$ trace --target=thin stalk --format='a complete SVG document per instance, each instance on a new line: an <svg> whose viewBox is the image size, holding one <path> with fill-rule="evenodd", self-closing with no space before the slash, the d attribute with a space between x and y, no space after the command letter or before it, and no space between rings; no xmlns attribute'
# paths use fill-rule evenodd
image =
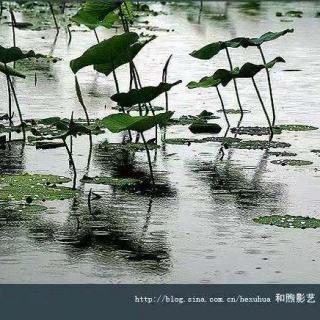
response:
<svg viewBox="0 0 320 320"><path fill-rule="evenodd" d="M26 135L25 128L23 120L23 118L20 107L15 90L12 82L10 76L8 78L10 84L11 90L11 91L13 95L18 112L21 125L23 135L23 139L25 142L26 138Z"/></svg>
<svg viewBox="0 0 320 320"><path fill-rule="evenodd" d="M13 124L12 117L12 102L11 91L9 82L8 77L10 76L6 75L7 84L8 96L8 112L9 122L10 128ZM11 130L9 133L9 141L11 141Z"/></svg>
<svg viewBox="0 0 320 320"><path fill-rule="evenodd" d="M123 28L124 32L129 32L129 28L128 23L125 18L121 7L120 5L119 9L119 13Z"/></svg>
<svg viewBox="0 0 320 320"><path fill-rule="evenodd" d="M163 69L162 82L166 83L167 82L167 78L168 68L170 61L172 57L172 55L170 55ZM166 112L170 111L169 110L168 93L169 92L165 92L166 109Z"/></svg>
<svg viewBox="0 0 320 320"><path fill-rule="evenodd" d="M152 165L151 160L150 151L149 149L143 133L141 133L141 135L144 145L147 155L149 167L150 173L152 183L153 187L155 185L155 181L154 178Z"/></svg>
<svg viewBox="0 0 320 320"><path fill-rule="evenodd" d="M100 43L100 41L98 35L96 31L96 29L92 30L94 31L95 36L98 43Z"/></svg>
<svg viewBox="0 0 320 320"><path fill-rule="evenodd" d="M230 123L226 112L224 103L219 89L218 90L218 86L216 86L216 90L218 94L222 108L223 113L229 129L230 126Z"/></svg>
<svg viewBox="0 0 320 320"><path fill-rule="evenodd" d="M274 101L273 96L273 92L271 83L271 79L269 70L266 66L265 68L267 76L268 83L269 89L270 98L272 110L272 126L275 126L276 117ZM259 44L258 48L264 65L266 65L266 60L262 49L260 45Z"/></svg>
<svg viewBox="0 0 320 320"><path fill-rule="evenodd" d="M203 8L203 0L200 0L200 12L202 12Z"/></svg>
<svg viewBox="0 0 320 320"><path fill-rule="evenodd" d="M66 26L69 38L68 43L68 47L71 43L72 39L72 33L70 29L70 25L69 24Z"/></svg>
<svg viewBox="0 0 320 320"><path fill-rule="evenodd" d="M66 142L66 139L62 139L67 152L69 157L69 161L72 167L73 171L73 185L72 189L75 190L76 190L76 186L77 176L76 168L73 158L72 154Z"/></svg>
<svg viewBox="0 0 320 320"><path fill-rule="evenodd" d="M10 11L11 21L12 32L13 40L13 46L16 47L16 36L15 31L16 21L13 10L10 7L9 13Z"/></svg>
<svg viewBox="0 0 320 320"><path fill-rule="evenodd" d="M90 125L90 121L86 106L85 106L82 95L79 83L76 75L75 77L75 82L76 92L78 99L78 100L82 107L84 111L86 117L86 121L88 126ZM89 167L91 159L93 145L92 138L92 134L90 131L89 137L90 147L89 152L87 165L87 169L89 169Z"/></svg>
<svg viewBox="0 0 320 320"><path fill-rule="evenodd" d="M134 80L136 76L136 80L140 88L142 88L142 85L140 77L137 69L133 61L132 62L132 69L135 75L134 78ZM155 133L156 143L158 140L158 127L156 124L155 129ZM153 115L154 116L155 116L155 112L153 108L151 103L149 102L148 104L151 111ZM136 88L138 88L137 85ZM140 111L140 106L139 109ZM147 111L147 106L146 109Z"/></svg>
<svg viewBox="0 0 320 320"><path fill-rule="evenodd" d="M52 3L50 2L52 1L48 1L48 4L53 18L56 30L56 34L59 34L59 26L57 22L53 7Z"/></svg>
<svg viewBox="0 0 320 320"><path fill-rule="evenodd" d="M263 110L267 120L269 126L270 132L270 139L272 139L273 135L273 130L271 122L268 114L263 101L260 93L255 81L253 77L252 76L252 81L258 97Z"/></svg>
<svg viewBox="0 0 320 320"><path fill-rule="evenodd" d="M239 119L242 119L244 114L243 109L241 103L239 94L236 80L237 79L233 78L233 81L236 94L238 104L241 114L241 118ZM230 71L234 70L233 69L232 61L230 55L228 48L226 48L226 51L229 64L230 68Z"/></svg>

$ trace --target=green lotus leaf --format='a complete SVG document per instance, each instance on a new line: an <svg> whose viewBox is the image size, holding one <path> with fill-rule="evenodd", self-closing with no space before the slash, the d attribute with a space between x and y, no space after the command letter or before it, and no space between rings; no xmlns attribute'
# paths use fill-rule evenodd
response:
<svg viewBox="0 0 320 320"><path fill-rule="evenodd" d="M128 61L122 58L130 56L130 47L138 41L139 37L137 33L131 32L127 32L120 35L113 36L109 39L102 41L86 50L81 56L75 59L70 62L70 66L74 74L75 74L84 67L92 65L99 65L103 64L119 66L128 62Z"/></svg>
<svg viewBox="0 0 320 320"><path fill-rule="evenodd" d="M26 76L15 69L14 69L11 67L5 65L1 63L0 64L0 72L4 73L5 75L14 76L16 77L25 78Z"/></svg>
<svg viewBox="0 0 320 320"><path fill-rule="evenodd" d="M204 77L198 82L193 81L187 84L187 86L189 89L200 88L205 88L214 87L218 86L221 82L221 79L215 79L215 77L214 76L210 76L208 77Z"/></svg>
<svg viewBox="0 0 320 320"><path fill-rule="evenodd" d="M268 32L262 35L261 37L257 38L238 37L227 41L220 41L209 44L198 50L193 51L190 55L196 58L204 60L208 60L212 58L216 55L222 50L228 48L236 48L241 47L246 48L250 46L258 46L266 42L274 40L288 33L294 32L294 29L288 29L278 32Z"/></svg>
<svg viewBox="0 0 320 320"><path fill-rule="evenodd" d="M172 116L174 112L164 112L166 113L161 113L154 116L138 116L134 117L127 114L120 113L111 115L101 120L101 125L109 130L113 133L118 133L122 131L133 130L133 131L142 132L146 131L156 126L156 125L163 126L167 123Z"/></svg>
<svg viewBox="0 0 320 320"><path fill-rule="evenodd" d="M260 45L264 43L265 42L271 41L276 39L287 34L288 33L293 33L294 31L294 29L285 29L285 30L278 32L268 32L264 34L258 38L251 38L250 41L253 45Z"/></svg>
<svg viewBox="0 0 320 320"><path fill-rule="evenodd" d="M0 45L0 62L5 64L28 58L35 58L44 57L44 55L38 54L37 54L32 50L25 52L24 52L18 47L14 47L6 48Z"/></svg>
<svg viewBox="0 0 320 320"><path fill-rule="evenodd" d="M275 64L280 62L285 63L285 60L281 57L276 57L276 58L269 62L265 65L262 64L258 65L251 63L245 63L241 68L235 75L236 78L251 78L253 77L264 68L268 68L268 69L272 68Z"/></svg>
<svg viewBox="0 0 320 320"><path fill-rule="evenodd" d="M94 66L94 70L95 70L106 75L107 76L114 70L120 66L125 64L128 63L134 59L136 55L140 52L143 47L155 38L156 37L151 37L150 39L136 42L129 46L124 50L119 51L117 55L111 60L110 61L103 64L95 64Z"/></svg>
<svg viewBox="0 0 320 320"><path fill-rule="evenodd" d="M161 83L157 86L150 86L144 87L140 89L133 89L126 93L121 93L113 95L111 99L116 102L123 107L130 107L139 104L147 103L153 100L163 93L169 91L173 87L182 82L183 81L178 81L174 83Z"/></svg>
<svg viewBox="0 0 320 320"><path fill-rule="evenodd" d="M103 26L110 29L113 25L119 18L113 11L118 8L122 4L122 0L87 0L82 6L78 12L71 18L71 22L72 21L80 25L84 25L91 29L95 29L99 26Z"/></svg>

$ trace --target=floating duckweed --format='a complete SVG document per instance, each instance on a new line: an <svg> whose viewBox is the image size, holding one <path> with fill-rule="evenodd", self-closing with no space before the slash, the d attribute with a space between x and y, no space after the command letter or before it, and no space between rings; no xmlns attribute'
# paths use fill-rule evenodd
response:
<svg viewBox="0 0 320 320"><path fill-rule="evenodd" d="M19 175L8 175L10 174L0 175L0 200L5 201L26 201L26 199L32 199L32 201L43 200L62 200L72 198L76 192L70 188L61 186L59 188L55 185L69 182L70 178L49 175L30 174L27 173Z"/></svg>
<svg viewBox="0 0 320 320"><path fill-rule="evenodd" d="M294 124L287 124L285 125L279 125L275 128L278 128L285 131L307 131L316 130L319 128L312 126L308 125Z"/></svg>
<svg viewBox="0 0 320 320"><path fill-rule="evenodd" d="M272 215L268 216L264 216L258 217L253 219L254 222L262 224L271 225L279 227L288 228L297 228L301 229L312 228L319 228L320 226L320 219L313 218L300 216L282 215Z"/></svg>
<svg viewBox="0 0 320 320"><path fill-rule="evenodd" d="M288 165L291 166L304 166L313 164L313 162L305 160L287 159L282 159L280 160L275 160L271 161L272 164L276 164L284 166Z"/></svg>

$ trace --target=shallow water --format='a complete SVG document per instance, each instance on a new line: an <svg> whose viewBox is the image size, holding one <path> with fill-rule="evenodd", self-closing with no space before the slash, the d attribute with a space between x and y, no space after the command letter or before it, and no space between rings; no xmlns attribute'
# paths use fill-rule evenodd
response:
<svg viewBox="0 0 320 320"><path fill-rule="evenodd" d="M91 187L104 197L91 203L97 216L94 222L96 232L88 237L86 230L88 211L85 197L69 201L47 203L49 210L33 221L0 225L0 283L319 283L319 230L286 229L255 224L252 219L259 215L276 213L319 217L320 189L319 157L309 151L319 148L320 130L304 132L285 132L275 136L275 140L289 142L292 146L287 151L298 153L296 159L313 161L313 165L302 167L283 167L269 163L277 157L266 155L264 151L227 150L223 162L217 161L218 143L193 144L189 146L165 145L156 152L152 151L157 179L168 184L168 191L161 196L150 196L125 192L101 185L79 185L86 194ZM213 61L194 60L188 53L211 41L240 36L257 36L268 31L277 31L288 28L295 28L295 32L264 46L268 61L281 54L287 60L286 65L278 65L271 71L279 124L298 123L319 126L320 113L319 102L320 41L319 36L320 18L315 18L315 13L320 10L320 1L283 3L264 1L258 15L252 16L241 12L235 3L229 6L226 20L213 20L212 14L226 11L224 2L205 4L205 11L199 21L197 4L181 6L153 4L152 8L163 11L168 14L148 17L149 25L172 30L154 32L159 36L138 55L136 62L144 85L157 84L161 79L162 68L169 55L174 53L169 69L169 81L183 80L183 84L174 88L169 96L171 108L179 115L198 114L204 109L215 111L220 109L218 97L213 89L188 90L185 86L190 80L197 80L221 67L229 67L222 51ZM25 118L42 118L56 115L69 117L73 110L76 116L84 117L74 91L74 78L68 66L70 61L96 42L92 32L74 32L70 47L66 33L62 30L56 42L54 29L40 31L17 30L17 44L22 48L50 54L63 59L43 72L37 71L38 85L34 86L33 70L26 80L17 80L15 84ZM68 159L64 149L41 151L28 144L24 149L16 143L10 150L0 151L0 167L2 171L48 173L69 176ZM113 104L109 98L115 91L113 81L87 68L79 73L79 80L91 118L102 117L112 112ZM127 166L119 164L121 160L108 157L95 147L90 172L91 176L132 170L139 174L149 174L144 152L137 153ZM243 106L252 112L245 115L242 125L267 125L250 81L238 82ZM80 177L86 171L88 137L81 137L74 141L74 154ZM257 49L251 49L231 51L235 66L248 61L261 63ZM166 138L193 137L185 126L171 126L166 131ZM218 189L253 189L256 193L245 197L216 194ZM302 9L304 18L290 18L292 22L282 22L274 13ZM236 108L233 86L229 86L222 91L227 108ZM11 45L11 31L6 24L0 24L0 43L5 46ZM128 69L124 67L118 70L121 90L128 90ZM256 79L269 107L265 76L262 72ZM84 241L74 244L64 243L66 233L79 236ZM5 91L0 92L0 113L6 112L7 100ZM95 137L95 143L108 139L114 141L121 139L107 134ZM46 226L44 235L33 231L34 223ZM99 38L110 37L115 32L98 29ZM239 115L230 115L233 127L238 123ZM303 69L299 72L285 72L284 69ZM5 80L0 77L0 88L5 88ZM156 100L156 105L165 104L163 98ZM225 128L223 117L216 121ZM24 16L16 14L19 20L28 19Z"/></svg>

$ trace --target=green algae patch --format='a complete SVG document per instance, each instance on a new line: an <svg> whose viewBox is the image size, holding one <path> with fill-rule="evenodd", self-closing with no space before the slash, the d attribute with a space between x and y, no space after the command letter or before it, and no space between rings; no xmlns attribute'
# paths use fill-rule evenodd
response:
<svg viewBox="0 0 320 320"><path fill-rule="evenodd" d="M239 109L225 109L225 113L228 114L241 114L241 110ZM244 113L250 113L250 111L248 110L243 110ZM216 112L223 113L223 111L224 110L220 109Z"/></svg>
<svg viewBox="0 0 320 320"><path fill-rule="evenodd" d="M237 138L227 137L226 138L222 137L207 137L205 138L200 139L192 138L173 138L167 139L166 138L165 143L169 144L178 145L191 145L191 143L198 143L215 142L222 143L222 142L227 146L240 143L241 139Z"/></svg>
<svg viewBox="0 0 320 320"><path fill-rule="evenodd" d="M296 228L300 229L313 228L319 228L320 226L320 219L313 218L300 216L282 215L272 215L268 216L264 216L258 217L253 219L253 221L257 223L262 224L280 227L285 228Z"/></svg>
<svg viewBox="0 0 320 320"><path fill-rule="evenodd" d="M81 182L93 184L99 184L108 185L121 188L128 188L135 187L143 183L141 182L143 181L136 179L130 178L114 177L102 176L98 177L89 177L85 176L81 181Z"/></svg>
<svg viewBox="0 0 320 320"><path fill-rule="evenodd" d="M320 128L308 125L294 124L287 124L285 125L279 125L275 128L278 128L284 131L308 131L317 130Z"/></svg>
<svg viewBox="0 0 320 320"><path fill-rule="evenodd" d="M143 143L110 143L106 142L104 142L99 145L99 149L102 149L108 152L126 151L129 152L145 151L145 147ZM147 143L149 150L154 150L160 148L160 146L154 143Z"/></svg>
<svg viewBox="0 0 320 320"><path fill-rule="evenodd" d="M266 135L270 135L270 128L268 127L263 127L255 126L253 127L236 127L231 129L231 132L235 134L244 135L259 135L257 136ZM273 130L273 134L281 134L282 131L283 130L277 127L274 127Z"/></svg>
<svg viewBox="0 0 320 320"><path fill-rule="evenodd" d="M284 152L276 151L272 151L268 153L270 156L283 157L292 157L297 156L297 153L282 151Z"/></svg>
<svg viewBox="0 0 320 320"><path fill-rule="evenodd" d="M25 201L29 203L41 200L43 201L48 200L62 200L71 198L75 195L76 191L70 188L60 185L71 181L69 178L51 175L27 174L19 175L0 175L0 200L5 201Z"/></svg>
<svg viewBox="0 0 320 320"><path fill-rule="evenodd" d="M215 115L213 113L206 110L203 110L201 113L195 116L191 115L184 115L178 118L174 118L169 120L168 124L171 125L189 125L197 123L203 123L201 124L207 123L208 120L216 119L220 119L220 117Z"/></svg>
<svg viewBox="0 0 320 320"><path fill-rule="evenodd" d="M287 159L282 159L280 160L275 160L271 161L272 164L276 164L284 166L288 165L291 166L304 166L313 164L313 162L305 160Z"/></svg>
<svg viewBox="0 0 320 320"><path fill-rule="evenodd" d="M287 148L291 146L289 143L283 142L274 141L258 140L242 140L239 142L231 143L230 148L242 149L255 150L262 149L260 150L271 148Z"/></svg>
<svg viewBox="0 0 320 320"><path fill-rule="evenodd" d="M24 221L32 219L33 215L39 214L47 210L46 206L39 205L17 204L3 204L1 205L0 206L0 222L4 223L12 221L18 222L19 221Z"/></svg>

